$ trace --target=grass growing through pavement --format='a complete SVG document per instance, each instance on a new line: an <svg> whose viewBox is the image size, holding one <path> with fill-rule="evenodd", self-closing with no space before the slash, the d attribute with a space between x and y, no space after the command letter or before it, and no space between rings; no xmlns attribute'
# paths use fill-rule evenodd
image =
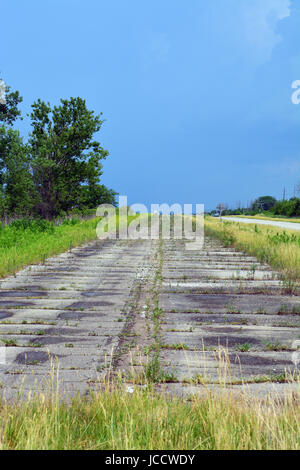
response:
<svg viewBox="0 0 300 470"><path fill-rule="evenodd" d="M211 217L205 217L205 229L206 233L217 237L226 245L234 246L238 249L256 257L262 262L268 263L275 268L281 271L284 280L300 280L300 235L297 231L282 229L277 227L256 225L225 221L221 222Z"/></svg>
<svg viewBox="0 0 300 470"><path fill-rule="evenodd" d="M129 393L124 383L113 389L110 383L100 392L93 394L90 398L77 397L70 403L63 402L55 391L46 396L42 395L11 403L0 401L0 449L116 449L169 449L200 449L237 449L241 450L256 449L291 449L296 450L300 449L300 404L298 399L289 395L283 403L275 394L264 402L241 395L237 401L232 392L225 395L209 392L203 385L204 396L196 396L187 401L181 398L171 398L162 393L158 394L154 392L153 384L148 382L146 388L133 385ZM26 258L17 258L19 265L15 263L14 268L38 261L55 253L68 250L72 246L96 238L96 220L58 227L32 234L25 229L19 233L20 239L16 239L6 251L13 249L17 252L25 250ZM207 219L207 228L211 234L216 234L224 241L246 250L247 246L257 256L260 249L267 250L260 253L265 256L273 255L276 262L281 259L285 270L294 259L288 257L289 251L285 252L283 247L292 245L294 252L298 245L289 231L285 231L289 238L275 234L280 230L265 232L265 228L253 232L239 228L237 224L221 225L218 221ZM151 382L156 382L157 369L151 377ZM158 306L153 315L155 321L159 316ZM0 259L6 253L1 244ZM265 241L274 236L272 245ZM45 245L38 243L42 239ZM267 251L271 246L273 251ZM159 362L157 368L161 370ZM39 250L36 255L37 245Z"/></svg>
<svg viewBox="0 0 300 470"><path fill-rule="evenodd" d="M241 396L238 400L231 394L224 396L209 392L203 397L194 397L189 401L156 393L151 389L131 388L130 393L123 387L113 390L108 386L103 391L95 394L90 398L77 397L69 404L59 401L55 391L49 399L42 396L10 405L2 401L0 407L0 449L40 449L89 449L104 450L169 449L204 450L227 449L249 450L259 449L300 449L300 402L288 397L284 403L279 404L274 397L264 404L258 400L252 399L250 404L246 397Z"/></svg>

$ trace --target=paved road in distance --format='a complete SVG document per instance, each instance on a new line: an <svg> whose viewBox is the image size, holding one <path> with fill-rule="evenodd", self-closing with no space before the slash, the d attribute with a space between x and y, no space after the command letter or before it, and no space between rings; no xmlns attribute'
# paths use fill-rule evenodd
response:
<svg viewBox="0 0 300 470"><path fill-rule="evenodd" d="M256 219L252 219L235 217L222 217L222 219L230 221L245 223L249 223L265 225L270 225L286 229L299 230L300 230L300 223L289 222L273 221Z"/></svg>

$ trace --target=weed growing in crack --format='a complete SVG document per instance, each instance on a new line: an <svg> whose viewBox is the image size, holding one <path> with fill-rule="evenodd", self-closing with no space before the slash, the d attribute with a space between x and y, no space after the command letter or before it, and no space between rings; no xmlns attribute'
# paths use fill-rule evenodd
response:
<svg viewBox="0 0 300 470"><path fill-rule="evenodd" d="M244 344L237 345L236 344L235 349L240 352L247 352L251 349L251 345L248 343L242 343Z"/></svg>

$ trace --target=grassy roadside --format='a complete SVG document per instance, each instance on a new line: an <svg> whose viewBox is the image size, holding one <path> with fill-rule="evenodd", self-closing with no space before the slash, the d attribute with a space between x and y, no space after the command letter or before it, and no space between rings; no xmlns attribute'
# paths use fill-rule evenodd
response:
<svg viewBox="0 0 300 470"><path fill-rule="evenodd" d="M242 251L257 257L260 261L269 263L270 265L279 270L282 274L283 279L300 281L300 236L298 231L284 229L277 227L242 223L226 221L221 222L213 217L205 217L205 229L206 233L217 237L226 245L231 245Z"/></svg>
<svg viewBox="0 0 300 470"><path fill-rule="evenodd" d="M75 218L70 220L65 220L60 226L45 220L20 220L4 227L0 227L0 277L4 277L15 273L19 270L28 265L43 262L51 256L65 252L75 247L93 240L97 239L96 228L102 217L96 217L89 220L80 220ZM111 229L125 228L136 216L130 216L122 218L117 215L115 222Z"/></svg>
<svg viewBox="0 0 300 470"><path fill-rule="evenodd" d="M38 223L33 222L27 226L23 224L12 224L1 229L0 232L0 276L4 277L10 274L14 274L18 270L28 265L45 261L45 259L53 255L61 253L86 242L96 239L96 226L100 218L95 218L90 220L84 221L75 220L56 226L48 222L42 221Z"/></svg>
<svg viewBox="0 0 300 470"><path fill-rule="evenodd" d="M174 449L199 450L243 450L300 449L300 404L291 397L279 404L274 397L264 404L253 398L250 403L245 396L241 395L238 400L231 394L224 396L209 392L203 397L195 397L188 401L155 393L149 385L149 389L134 387L130 393L123 387L112 389L108 386L102 392L96 393L89 399L77 396L70 404L60 402L55 394L47 400L44 395L12 406L4 402L0 406L0 449L45 450L61 449L100 450Z"/></svg>
<svg viewBox="0 0 300 470"><path fill-rule="evenodd" d="M285 222L300 223L300 219L298 218L289 218L284 216L280 217L276 216L269 216L258 214L254 216L240 215L229 215L225 217L234 218L238 218L253 219L254 221L258 219L259 220L274 221Z"/></svg>

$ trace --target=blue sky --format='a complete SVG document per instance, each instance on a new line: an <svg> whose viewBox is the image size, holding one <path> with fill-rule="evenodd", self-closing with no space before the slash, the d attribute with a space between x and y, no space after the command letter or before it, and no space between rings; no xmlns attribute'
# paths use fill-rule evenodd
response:
<svg viewBox="0 0 300 470"><path fill-rule="evenodd" d="M207 209L213 209L219 201L235 206L238 200L245 204L257 196L269 194L281 198L285 186L288 196L292 196L294 184L300 182L300 105L291 104L292 82L300 79L300 2L296 0L142 0L13 0L1 4L1 38L0 73L5 82L21 92L24 99L22 107L24 114L30 112L30 104L39 97L56 105L61 97L80 96L86 98L89 107L102 114L106 121L98 137L110 154L104 165L103 183L128 197L130 203L204 203ZM29 131L28 118L20 126L24 135Z"/></svg>

